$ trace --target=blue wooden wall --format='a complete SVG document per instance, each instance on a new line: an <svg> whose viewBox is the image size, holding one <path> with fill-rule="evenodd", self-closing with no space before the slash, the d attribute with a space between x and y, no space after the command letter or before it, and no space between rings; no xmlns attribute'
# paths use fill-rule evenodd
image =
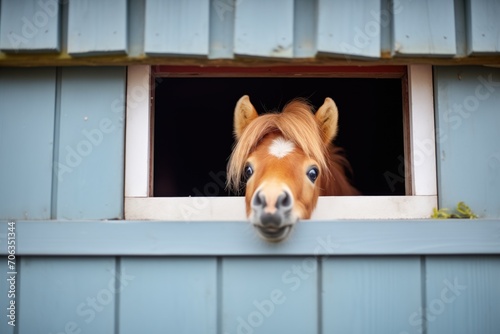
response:
<svg viewBox="0 0 500 334"><path fill-rule="evenodd" d="M93 68L0 68L0 185L0 217L7 219L113 219L123 217L124 138L126 71L123 67Z"/></svg>
<svg viewBox="0 0 500 334"><path fill-rule="evenodd" d="M369 59L408 57L444 57L449 58L490 55L500 53L499 30L500 1L494 0L418 0L360 0L352 1L330 0L281 0L277 1L257 0L250 1L232 0L109 0L105 1L89 0L58 1L54 0L3 0L0 5L0 52L0 62L23 61L22 54L33 53L61 56L49 58L54 62L88 56L111 55L123 55L135 59L183 57L214 59L233 59L240 56L273 59L306 58Z"/></svg>
<svg viewBox="0 0 500 334"><path fill-rule="evenodd" d="M247 57L280 61L294 58L387 61L406 59L469 59L494 61L500 50L500 2L495 0L392 1L284 0L189 0L185 1L137 0L74 0L70 1L0 0L0 64L29 65L48 58L47 67L0 67L0 305L0 332L12 334L55 333L401 333L500 333L500 288L500 232L500 69L480 66L434 66L439 205L449 208L464 200L483 218L478 221L439 222L433 221L343 221L300 224L290 242L278 245L262 244L243 222L123 222L126 67L52 67L53 63L107 56L134 60L167 62L175 57L193 60ZM16 221L16 328L7 324L11 270L7 261L8 222Z"/></svg>
<svg viewBox="0 0 500 334"><path fill-rule="evenodd" d="M496 334L500 328L500 283L500 241L498 220L471 221L460 220L451 222L413 221L386 222L383 229L375 222L366 221L340 222L315 222L299 224L295 234L286 243L271 245L259 240L243 222L199 222L188 224L184 222L99 222L81 221L63 222L17 221L16 226L17 253L16 298L16 328L8 325L4 317L0 323L2 333L36 334L41 333L232 333L422 333ZM0 307L6 313L10 285L7 264L3 254L1 263ZM0 221L1 230L6 232L8 224ZM0 242L4 243L7 237L0 235Z"/></svg>

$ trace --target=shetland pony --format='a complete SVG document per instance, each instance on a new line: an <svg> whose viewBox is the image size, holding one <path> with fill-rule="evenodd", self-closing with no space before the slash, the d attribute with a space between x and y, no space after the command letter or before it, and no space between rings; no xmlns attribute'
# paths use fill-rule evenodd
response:
<svg viewBox="0 0 500 334"><path fill-rule="evenodd" d="M259 116L246 94L237 101L234 113L234 133L236 142L227 167L227 185L232 191L239 192L246 185L245 198L247 215L252 225L256 228L258 235L267 241L274 242L282 241L288 237L295 223L300 219L309 219L320 195L330 196L357 195L358 191L350 184L345 172L350 169L349 163L341 153L341 149L331 144L337 133L338 111L332 98L326 98L323 105L314 113L312 106L302 99L294 99L286 105L281 113L272 113Z"/></svg>

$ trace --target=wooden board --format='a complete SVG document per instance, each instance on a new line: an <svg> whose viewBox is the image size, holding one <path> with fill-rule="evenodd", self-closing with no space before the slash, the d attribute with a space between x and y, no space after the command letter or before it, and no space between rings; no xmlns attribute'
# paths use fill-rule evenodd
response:
<svg viewBox="0 0 500 334"><path fill-rule="evenodd" d="M121 334L150 333L207 333L217 333L217 273L217 262L215 258L121 258L121 272L134 279L120 294L120 309L119 326ZM145 321L137 321L141 318Z"/></svg>
<svg viewBox="0 0 500 334"><path fill-rule="evenodd" d="M323 308L322 323L323 333L401 333L406 331L410 332L409 315L421 306L421 290L420 261L419 257L345 257L343 258L324 258L322 265L322 302Z"/></svg>
<svg viewBox="0 0 500 334"><path fill-rule="evenodd" d="M395 7L393 8L394 32L393 48L396 55L423 55L454 56L457 52L456 42L454 0L432 1L433 0L419 1L403 0L394 3Z"/></svg>
<svg viewBox="0 0 500 334"><path fill-rule="evenodd" d="M317 44L318 52L325 54L336 55L343 58L349 62L351 58L376 58L380 57L381 47L381 30L380 11L381 5L380 0L373 0L367 1L359 0L353 1L331 0L319 0L318 5L318 21Z"/></svg>
<svg viewBox="0 0 500 334"><path fill-rule="evenodd" d="M285 242L274 244L260 240L246 221L207 222L125 221L116 222L84 221L17 221L18 255L25 255L169 255L173 256L266 255L411 255L440 254L500 254L500 220L449 220L363 220L309 221L299 222L290 238ZM0 222L0 230L7 231L7 221ZM0 241L6 242L6 235L0 235ZM1 254L6 254L6 249L0 249Z"/></svg>
<svg viewBox="0 0 500 334"><path fill-rule="evenodd" d="M51 219L52 174L54 138L56 88L56 68L23 69L13 68L0 68L0 157L0 182L1 186L0 195L0 217L14 219Z"/></svg>
<svg viewBox="0 0 500 334"><path fill-rule="evenodd" d="M127 53L127 0L121 0L94 1L80 0L73 0L69 2L68 15L68 25L67 29L68 39L68 54L76 56L80 55L99 54L121 54Z"/></svg>
<svg viewBox="0 0 500 334"><path fill-rule="evenodd" d="M146 0L144 49L146 54L151 55L181 55L200 56L207 57L209 50L209 0L200 1L196 0L179 1L173 0Z"/></svg>
<svg viewBox="0 0 500 334"><path fill-rule="evenodd" d="M278 58L293 58L294 38L293 34L294 30L294 0L282 0L274 1L258 0L256 1L236 1L234 36L235 40L234 51L236 55Z"/></svg>
<svg viewBox="0 0 500 334"><path fill-rule="evenodd" d="M54 333L89 332L99 334L114 333L114 325L115 303L117 296L117 292L130 282L117 280L118 272L116 271L114 258L108 257L95 258L33 257L20 260L20 269L22 277L19 281L19 304L21 308L19 318L18 333Z"/></svg>
<svg viewBox="0 0 500 334"><path fill-rule="evenodd" d="M62 219L95 219L118 218L123 216L124 141L125 115L125 91L126 73L123 67L99 68L63 68L61 77L60 128L58 135L57 183L56 188L56 217Z"/></svg>
<svg viewBox="0 0 500 334"><path fill-rule="evenodd" d="M60 51L60 9L59 2L55 1L46 1L27 0L23 1L2 1L0 4L0 50L11 53L24 52L56 52Z"/></svg>

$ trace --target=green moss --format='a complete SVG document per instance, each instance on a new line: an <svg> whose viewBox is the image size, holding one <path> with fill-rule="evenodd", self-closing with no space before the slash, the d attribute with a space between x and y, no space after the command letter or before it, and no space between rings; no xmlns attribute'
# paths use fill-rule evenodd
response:
<svg viewBox="0 0 500 334"><path fill-rule="evenodd" d="M456 209L451 213L449 209L445 208L440 209L434 208L432 214L430 218L435 219L451 219L455 218L462 219L474 219L478 217L464 202L458 202Z"/></svg>

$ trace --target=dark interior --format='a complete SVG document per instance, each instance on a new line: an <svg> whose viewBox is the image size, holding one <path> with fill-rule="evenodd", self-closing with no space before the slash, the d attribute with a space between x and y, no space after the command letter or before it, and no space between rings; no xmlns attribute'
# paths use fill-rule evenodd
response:
<svg viewBox="0 0 500 334"><path fill-rule="evenodd" d="M305 97L318 109L326 97L333 98L339 109L339 132L335 142L337 146L343 147L353 170L352 183L365 195L405 195L404 163L402 79L318 78L174 78L164 77L156 79L154 114L154 196L160 197L181 196L231 196L224 188L226 166L234 141L232 133L233 112L236 103L241 96L247 94L259 113L280 109L290 100L296 97Z"/></svg>

